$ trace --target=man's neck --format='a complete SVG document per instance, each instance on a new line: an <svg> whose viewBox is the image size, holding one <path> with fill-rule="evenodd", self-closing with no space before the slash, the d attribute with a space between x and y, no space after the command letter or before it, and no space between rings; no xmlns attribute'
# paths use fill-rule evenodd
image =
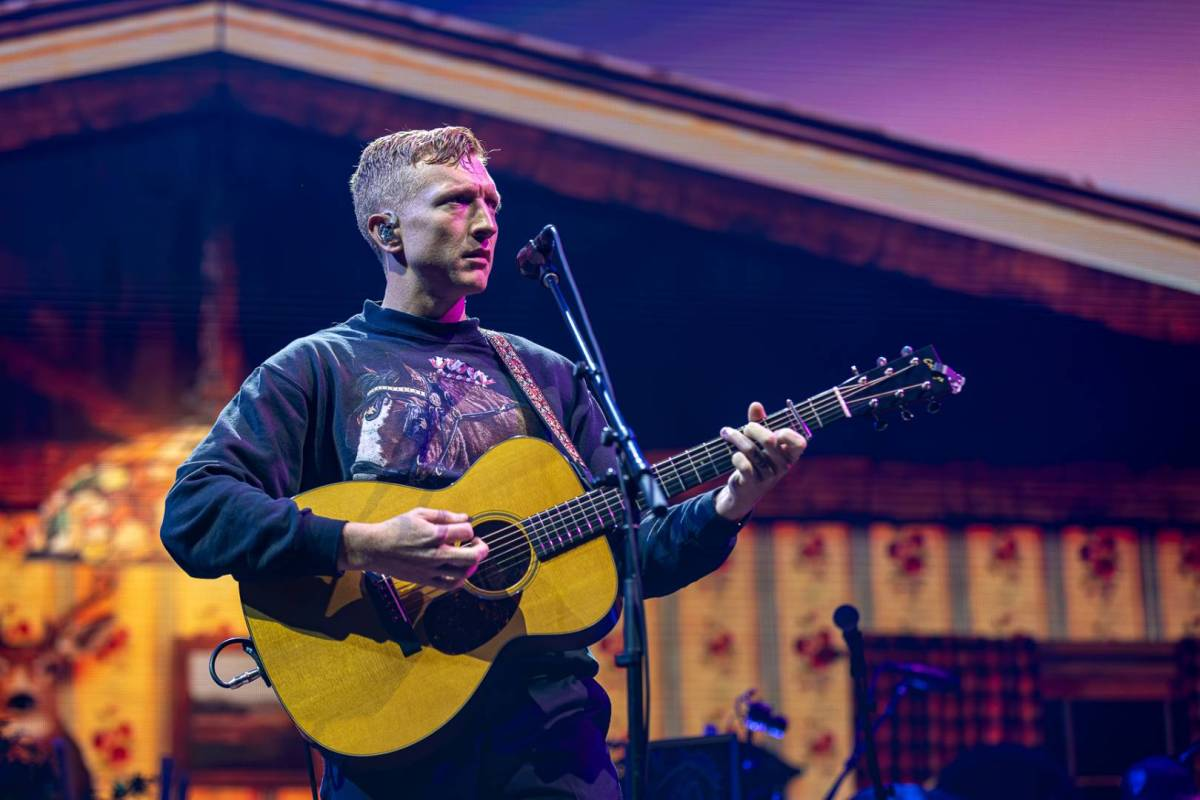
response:
<svg viewBox="0 0 1200 800"><path fill-rule="evenodd" d="M413 291L411 287L389 279L382 303L382 307L442 322L457 322L465 319L465 296L447 300L435 297L423 292Z"/></svg>

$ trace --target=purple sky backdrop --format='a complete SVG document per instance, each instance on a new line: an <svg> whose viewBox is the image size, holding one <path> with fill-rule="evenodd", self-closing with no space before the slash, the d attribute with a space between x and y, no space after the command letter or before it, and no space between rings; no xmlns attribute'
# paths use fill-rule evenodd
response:
<svg viewBox="0 0 1200 800"><path fill-rule="evenodd" d="M1094 184L1100 189L1200 212L1200 0L1018 0L977 2L945 0L863 0L819 3L808 0L524 0L500 3L486 0L420 0L416 5L567 44L571 44L781 100L800 111L884 131L895 136Z"/></svg>

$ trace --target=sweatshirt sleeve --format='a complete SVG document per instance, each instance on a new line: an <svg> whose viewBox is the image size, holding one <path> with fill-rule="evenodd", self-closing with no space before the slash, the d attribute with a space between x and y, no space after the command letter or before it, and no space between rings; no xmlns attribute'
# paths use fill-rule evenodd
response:
<svg viewBox="0 0 1200 800"><path fill-rule="evenodd" d="M715 512L715 489L670 506L664 518L643 517L639 533L642 567L643 590L646 597L660 597L674 592L716 570L726 560L736 544L737 536L745 520L735 522L727 520ZM574 381L576 387L567 428L594 477L602 476L617 463L614 449L601 444L601 431L607 423L600 407L582 381ZM623 533L619 530L609 539L619 568L624 571L624 550Z"/></svg>
<svg viewBox="0 0 1200 800"><path fill-rule="evenodd" d="M231 573L236 578L272 575L315 575L336 573L343 521L320 517L300 508L289 498L300 490L306 439L311 427L309 396L299 384L268 364L255 369L220 415L209 434L178 469L175 482L166 499L161 535L165 548L186 572L195 577L215 577Z"/></svg>

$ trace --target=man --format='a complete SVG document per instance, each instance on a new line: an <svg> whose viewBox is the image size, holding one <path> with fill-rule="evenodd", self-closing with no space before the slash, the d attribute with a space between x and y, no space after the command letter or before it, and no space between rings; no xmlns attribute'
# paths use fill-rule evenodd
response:
<svg viewBox="0 0 1200 800"><path fill-rule="evenodd" d="M367 302L361 315L291 344L252 373L203 441L180 469L167 501L162 536L173 557L194 576L318 575L363 568L442 589L458 589L487 555L487 544L475 536L468 518L454 509L415 509L379 524L327 519L297 508L289 497L320 485L347 479L384 479L433 488L449 485L490 447L514 435L540 436L563 448L539 417L476 321L465 316L465 297L487 289L498 232L499 193L486 168L486 152L469 129L446 128L384 135L366 147L350 183L360 232L382 261L387 283L382 303ZM500 660L486 704L477 714L474 735L402 770L380 769L368 761L329 758L321 795L330 799L406 796L617 798L620 792L605 743L610 708L594 677L597 666L584 650ZM764 409L754 402L743 430L723 429L722 436L735 447L735 471L721 489L690 499L642 529L646 596L667 594L714 570L730 553L741 521L804 451L805 438L790 430L772 432L762 425ZM604 417L565 358L518 337L507 337L593 475L616 463L612 450L599 444Z"/></svg>

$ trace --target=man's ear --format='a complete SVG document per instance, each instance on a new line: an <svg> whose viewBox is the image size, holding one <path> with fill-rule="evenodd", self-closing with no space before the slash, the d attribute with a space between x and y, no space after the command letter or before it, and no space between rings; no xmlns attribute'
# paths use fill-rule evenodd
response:
<svg viewBox="0 0 1200 800"><path fill-rule="evenodd" d="M372 215L368 218L368 229L375 244L383 251L391 254L398 260L402 260L403 245L398 228L398 219L396 214L388 209Z"/></svg>

